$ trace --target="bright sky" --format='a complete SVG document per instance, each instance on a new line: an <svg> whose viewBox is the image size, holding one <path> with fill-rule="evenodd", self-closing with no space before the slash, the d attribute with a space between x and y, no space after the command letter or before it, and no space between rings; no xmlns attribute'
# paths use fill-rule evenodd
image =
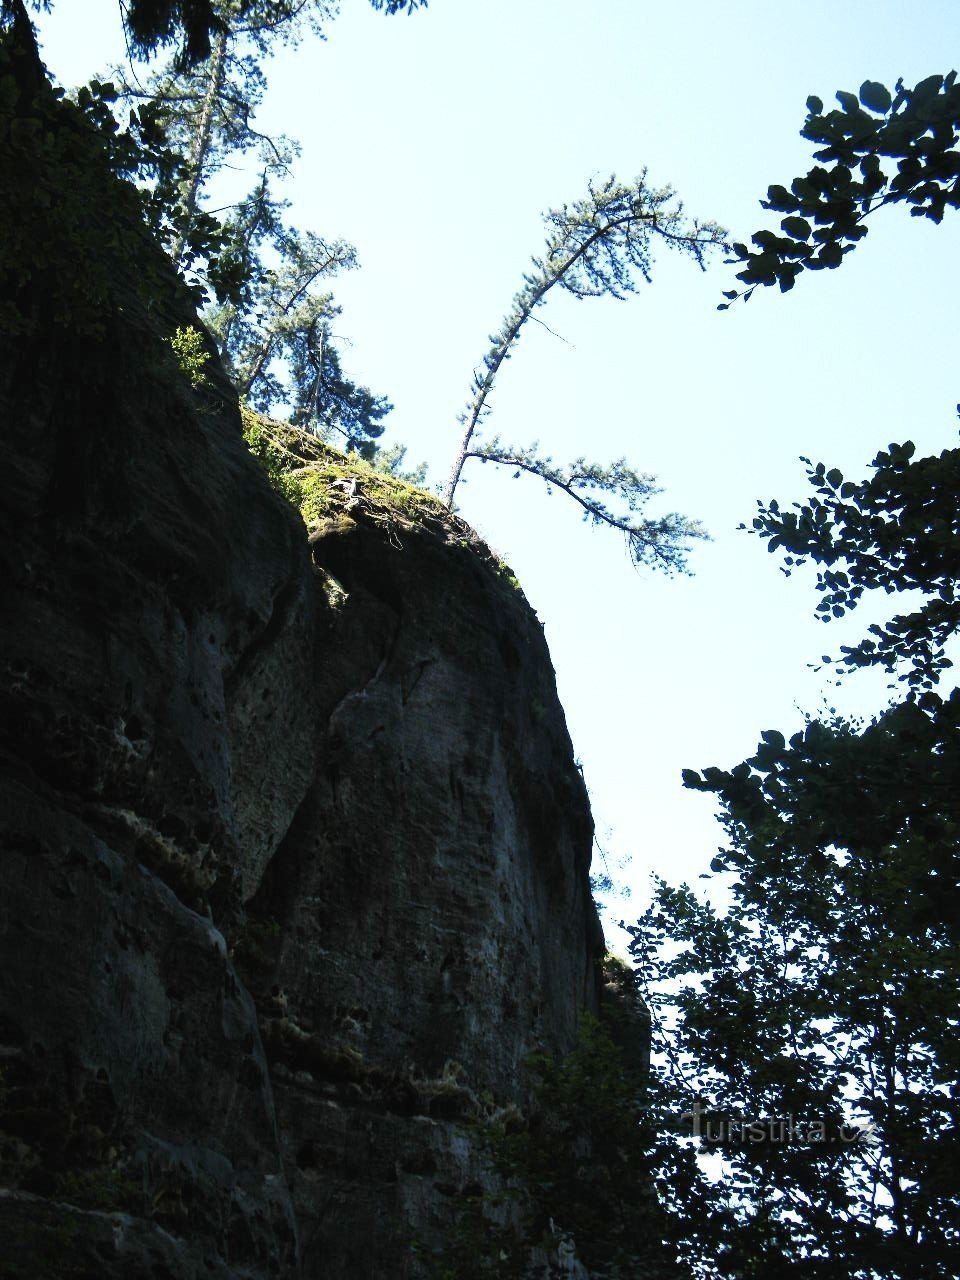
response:
<svg viewBox="0 0 960 1280"><path fill-rule="evenodd" d="M651 285L626 301L554 299L537 314L565 340L530 325L500 381L487 431L515 443L538 441L559 461L584 454L601 462L623 455L663 483L661 506L701 519L715 539L693 552L693 577L670 580L632 568L618 534L583 527L572 502L501 470L469 463L458 496L461 512L511 564L545 626L576 753L583 764L602 844L631 863L617 874L633 888L633 900L613 908L629 920L639 913L651 872L696 881L721 840L710 798L683 791L680 769L735 765L752 752L762 729L796 730L806 709L874 710L883 699L884 681L861 676L836 692L806 665L859 633L886 602L845 632L815 622L812 577L785 579L759 539L737 531L760 497L789 502L806 496L802 453L860 479L879 448L909 438L928 453L956 443L956 305L960 259L957 221L938 227L894 209L877 217L866 240L840 270L803 278L788 296L767 290L725 314L715 309L734 272L719 262L704 276L687 259L660 258ZM757 203L770 183L788 181L811 166L811 149L799 136L807 95L857 89L864 79L909 83L960 65L960 23L954 1L814 0L800 8L755 0L656 6L633 0L440 0L410 17L385 18L362 0L346 0L324 43L310 39L268 65L271 90L257 127L299 137L304 149L288 191L296 225L355 243L363 269L337 282L348 373L393 400L387 439L408 445L410 461L428 460L435 485L446 476L471 375L543 238L539 212L581 196L590 176L631 178L646 165L651 182L675 186L690 213L721 222L739 240L772 221ZM40 24L45 56L54 75L69 86L103 70L122 55L116 0L59 1Z"/></svg>

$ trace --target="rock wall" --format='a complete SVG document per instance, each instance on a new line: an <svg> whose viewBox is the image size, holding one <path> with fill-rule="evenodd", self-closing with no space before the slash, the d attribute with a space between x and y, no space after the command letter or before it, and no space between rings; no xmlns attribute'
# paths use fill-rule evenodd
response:
<svg viewBox="0 0 960 1280"><path fill-rule="evenodd" d="M485 1121L527 1105L524 1057L535 1046L561 1052L572 1045L580 1009L596 1005L602 939L587 888L592 828L539 623L494 556L455 518L404 512L369 493L330 486L329 513L310 541L300 516L274 492L243 442L237 404L213 359L199 388L178 368L168 337L197 318L75 113L54 102L29 55L7 38L0 73L9 87L0 128L0 171L13 198L0 222L4 250L21 225L35 234L34 263L5 252L0 363L0 619L0 1276L28 1278L401 1277L419 1274L411 1247L440 1248L462 1197L496 1185L477 1136ZM38 121L49 167L35 185L16 183Z"/></svg>
<svg viewBox="0 0 960 1280"><path fill-rule="evenodd" d="M381 1259L385 1276L415 1233L433 1240L451 1211L449 1199L485 1183L481 1164L463 1125L528 1103L523 1059L537 1046L561 1053L573 1044L579 1010L596 1004L596 966L603 944L590 902L587 871L593 833L582 782L575 769L541 629L522 596L455 522L382 524L361 497L353 516L311 544L333 603L320 605L313 693L318 734L317 771L295 819L247 907L259 925L259 954L242 967L260 1008L273 1011L263 1026L297 1219L331 1276L363 1274L371 1256Z"/></svg>

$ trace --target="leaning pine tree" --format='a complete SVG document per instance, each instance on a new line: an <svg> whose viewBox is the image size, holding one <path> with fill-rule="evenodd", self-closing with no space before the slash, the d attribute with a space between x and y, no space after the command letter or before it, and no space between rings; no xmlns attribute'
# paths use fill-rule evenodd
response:
<svg viewBox="0 0 960 1280"><path fill-rule="evenodd" d="M630 186L611 178L600 185L589 184L587 197L547 213L544 219L549 230L544 256L533 259L532 267L474 377L471 395L460 417L463 430L442 497L451 507L466 461L475 458L539 477L551 489L560 489L581 506L585 520L624 532L634 561L673 571L683 568L689 540L707 536L698 524L674 513L653 520L642 515L648 499L660 492L652 476L635 471L623 458L604 465L581 458L559 465L532 446L509 446L496 437L480 442L479 427L491 409L490 398L501 367L511 355L523 329L556 286L580 298L609 296L620 299L637 290L637 276L649 282L656 240L691 257L703 269L709 252L725 246L723 231L716 224L687 221L672 190L648 187L645 172ZM617 507L606 505L611 497Z"/></svg>

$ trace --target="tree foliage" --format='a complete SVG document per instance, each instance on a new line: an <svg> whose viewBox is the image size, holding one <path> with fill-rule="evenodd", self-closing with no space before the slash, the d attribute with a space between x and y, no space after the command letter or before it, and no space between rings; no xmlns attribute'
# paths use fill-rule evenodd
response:
<svg viewBox="0 0 960 1280"><path fill-rule="evenodd" d="M901 806L902 788L885 804L875 790L896 779L900 752L917 723L902 708L899 715L871 726L865 737L845 726L812 724L788 744L769 734L745 773L709 771L694 784L721 796L729 845L716 863L736 872L726 913L701 903L689 889L658 884L654 905L633 932L634 949L653 994L682 983L668 1002L679 1022L669 1049L676 1075L715 1123L705 1136L729 1166L714 1195L732 1214L734 1229L718 1244L714 1260L720 1275L774 1274L817 1278L955 1276L960 1236L960 1204L954 1174L959 1154L957 999L960 970L955 919L947 921L941 891L950 880L949 857L937 828L948 820L942 810L926 829L924 807L936 788ZM834 781L846 770L872 788L856 796ZM655 963L651 958L667 939L683 948L674 959ZM865 1121L874 1126L871 1142L857 1128ZM771 746L777 760L760 764Z"/></svg>
<svg viewBox="0 0 960 1280"><path fill-rule="evenodd" d="M819 497L784 522L776 503L765 507L757 528L795 564L800 551L830 566L819 579L825 620L842 615L870 588L923 590L923 604L845 652L845 670L875 663L903 670L908 696L865 725L813 719L793 737L767 730L752 757L731 770L685 771L686 786L718 796L727 841L710 870L731 876L725 913L701 902L691 890L658 881L653 905L632 933L650 1001L662 1000L666 1074L733 1130L743 1123L787 1118L822 1123L830 1136L853 1117L873 1125L874 1142L720 1142L736 1188L733 1231L714 1255L721 1276L775 1273L819 1278L954 1277L960 1264L960 1192L954 1173L960 1155L960 689L943 694L932 685L948 664L942 653L954 580L943 522L910 513L936 493L938 504L955 512L959 496L954 455L911 462L912 448L880 455L876 483L849 484L838 474L810 468Z"/></svg>
<svg viewBox="0 0 960 1280"><path fill-rule="evenodd" d="M222 0L130 0L125 7L124 20L133 47L141 57L150 56L160 45L176 45L178 63L184 70L204 61L210 56L212 43L223 30ZM307 9L311 0L235 0L233 7L238 21L256 20L261 29L278 28ZM390 14L426 7L426 0L371 0L372 7Z"/></svg>
<svg viewBox="0 0 960 1280"><path fill-rule="evenodd" d="M196 255L185 254L203 193L223 168L252 153L267 176L286 175L299 149L288 137L263 134L253 122L268 85L263 64L279 44L296 44L306 30L320 36L336 9L331 0L284 0L217 0L214 6L217 28L209 58L201 63L184 63L174 55L146 77L132 66L129 73L118 67L113 74L125 102L151 104L164 130L170 149L181 158L176 183L156 188L158 197L169 207L171 233L167 239L172 258L186 270Z"/></svg>
<svg viewBox="0 0 960 1280"><path fill-rule="evenodd" d="M204 63L183 65L174 56L148 74L144 67L115 68L111 74L122 104L147 106L177 163L174 169L142 175L161 214L153 227L177 265L187 274L192 270L219 297L237 297L246 280L236 269L250 263L226 251L222 221L203 212L201 202L210 184L224 168L253 158L264 176L262 182L287 174L299 147L289 137L263 134L253 123L267 86L264 63L277 43L296 43L305 27L319 34L334 8L324 0L292 5L241 4L240 0L216 0L218 27L211 55ZM206 220L217 233L199 248L193 244L194 224Z"/></svg>
<svg viewBox="0 0 960 1280"><path fill-rule="evenodd" d="M728 300L749 296L755 286L778 284L783 292L791 289L802 270L834 269L867 233L866 218L878 209L891 204L907 204L913 216L925 216L939 224L948 208L960 208L960 151L956 150L960 120L960 87L952 70L947 76L931 75L909 90L898 80L893 93L877 81L864 81L858 94L838 91L839 108L825 112L822 100L812 95L807 101L808 116L800 134L821 147L813 156L820 163L787 186L770 185L763 207L786 215L781 222L782 235L766 229L752 235L753 250L741 243L732 246L737 259L746 265L737 275L746 288L725 293Z"/></svg>
<svg viewBox="0 0 960 1280"><path fill-rule="evenodd" d="M498 437L493 437L477 449L468 451L466 457L477 457L482 463L491 462L512 469L515 477L529 473L541 480L550 492L556 489L565 494L582 508L584 522L617 529L624 534L634 563L659 568L667 572L684 571L689 542L709 537L701 524L675 512L651 519L642 514L647 502L662 492L652 475L637 472L622 458L607 464L592 463L581 457L565 464L558 464L549 456L539 453L537 443L527 447L504 446ZM620 511L606 506L603 495L609 495L619 503Z"/></svg>
<svg viewBox="0 0 960 1280"><path fill-rule="evenodd" d="M652 1186L652 1169L661 1169L656 1104L651 1104L647 1075L648 1017L637 995L636 979L627 966L608 955L603 964L605 982L598 1014L582 1011L576 1042L565 1057L536 1051L525 1062L533 1085L533 1104L523 1118L511 1107L511 1124L494 1121L485 1133L491 1160L505 1188L502 1205L471 1201L462 1208L439 1261L426 1270L439 1280L586 1274L608 1280L686 1280L689 1274L677 1257L671 1221L662 1209ZM691 1154L669 1145L669 1186L679 1193L701 1180Z"/></svg>
<svg viewBox="0 0 960 1280"><path fill-rule="evenodd" d="M612 1034L609 1010L603 1020L584 1013L576 1046L562 1061L545 1054L534 1055L529 1064L536 1078L537 1107L531 1125L510 1136L498 1147L500 1169L517 1180L530 1201L526 1227L527 1240L545 1242L558 1233L568 1238L581 1262L594 1274L616 1277L675 1274L674 1268L659 1270L664 1261L662 1219L650 1183L649 1148L652 1137L644 1107L645 1083L641 1071L625 1055Z"/></svg>
<svg viewBox="0 0 960 1280"><path fill-rule="evenodd" d="M951 664L946 650L960 623L956 595L960 550L960 450L920 459L909 441L878 452L868 478L853 482L823 463L806 462L813 495L785 510L775 501L761 503L752 527L783 560L786 574L809 560L817 566L818 614L825 622L847 615L870 591L911 592L909 605L840 653L839 675L872 665L900 676L905 696L863 724L832 716L809 718L801 733L765 731L754 755L732 769L685 770L686 786L718 796L726 841L711 866L730 903L721 911L689 889L657 881L653 905L630 933L648 999L657 1010L661 1076L708 1120L705 1144L724 1160L726 1174L709 1186L707 1197L730 1224L702 1268L703 1275L735 1278L771 1274L828 1280L916 1280L960 1274L960 922L960 690L941 687ZM858 96L838 94L841 110L824 115L819 99L810 99L806 135L827 146L816 155L824 164L787 188L771 187L767 205L786 213L783 238L758 232L756 254L736 246L743 283L791 287L801 269L836 265L866 232L862 219L882 204L902 202L938 222L960 196L954 126L960 107L953 75L930 77L910 92L866 82ZM896 160L896 175L884 171L884 157ZM850 1122L871 1125L868 1141Z"/></svg>
<svg viewBox="0 0 960 1280"><path fill-rule="evenodd" d="M870 591L923 593L916 607L882 624L871 624L866 637L855 646L842 646L837 669L841 674L872 665L896 673L915 692L930 691L944 671L952 665L944 650L960 628L960 505L960 449L944 450L938 455L916 459L913 442L890 445L873 459L874 474L861 482L847 481L839 470L804 459L815 496L784 511L776 500L760 504L753 526L772 551L785 551L785 573L809 560L818 566L817 588L822 596L816 610L824 621L844 616Z"/></svg>
<svg viewBox="0 0 960 1280"><path fill-rule="evenodd" d="M935 719L910 702L889 710L865 727L812 720L788 741L776 731L765 732L754 756L732 770L687 771L686 785L719 796L727 842L711 869L732 874L726 912L702 903L690 889L657 882L654 904L630 933L650 998L677 1020L672 1036L661 1023L661 1046L669 1050L667 1073L716 1118L714 1137L737 1187L736 1230L716 1254L721 1276L741 1276L746 1265L802 1277L952 1277L960 1255L960 1195L953 1172L960 1157L960 1041L957 1034L960 991L960 895L957 850L960 815L960 698L955 692ZM873 1125L872 1141L864 1141L852 1126L855 1122ZM771 1128L775 1121L790 1121L794 1131L782 1136ZM754 1141L740 1125L766 1125Z"/></svg>
<svg viewBox="0 0 960 1280"><path fill-rule="evenodd" d="M540 476L546 483L575 497L590 522L609 525L625 533L636 562L657 563L671 570L683 566L687 540L705 536L699 526L674 514L657 523L632 518L653 491L652 478L633 471L621 460L609 466L580 460L560 469L533 448L502 445L499 439L479 444L477 431L491 409L490 400L499 371L511 355L524 327L556 286L578 298L609 296L620 299L637 290L638 279L650 282L654 244L660 242L691 257L702 269L711 250L724 245L723 231L714 224L688 220L670 188L651 189L644 173L628 186L613 177L601 184L590 183L585 198L546 213L544 220L549 231L544 254L535 259L475 375L471 395L459 418L464 430L445 486L444 501L451 506L466 462L472 457ZM618 515L593 496L596 492L619 498L626 511Z"/></svg>
<svg viewBox="0 0 960 1280"><path fill-rule="evenodd" d="M200 63L173 56L150 75L116 71L120 88L97 86L101 98L133 105L136 137L143 149L135 175L148 194L150 227L197 289L220 304L205 315L241 395L260 411L287 412L292 422L325 436L337 433L345 446L373 458L390 402L347 377L333 325L340 312L327 286L334 275L357 266L353 246L293 227L284 218L288 203L273 196L273 181L286 175L299 147L288 138L263 134L253 122L267 86L264 62L278 43L295 43L307 29L318 35L336 9L329 0L279 4L268 0L215 0L214 13L217 23L209 59ZM253 189L241 200L214 213L205 209L204 200L220 172L253 159L261 170ZM159 141L148 154L143 120L147 120Z"/></svg>
<svg viewBox="0 0 960 1280"><path fill-rule="evenodd" d="M224 257L236 264L237 273L245 282L240 301L228 301L208 315L208 324L218 339L240 394L262 413L286 408L290 421L325 438L337 433L343 445L371 459L377 451L373 442L383 431L382 421L392 407L388 401L349 379L343 370L339 349L332 327L341 311L324 285L333 275L357 266L354 247L341 240L327 240L311 232L301 232L284 221L285 204L272 198L266 171L253 191L231 214L224 225Z"/></svg>

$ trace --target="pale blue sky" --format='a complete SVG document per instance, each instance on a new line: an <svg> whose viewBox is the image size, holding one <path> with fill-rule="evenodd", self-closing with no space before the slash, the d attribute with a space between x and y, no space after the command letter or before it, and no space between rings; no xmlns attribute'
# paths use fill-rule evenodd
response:
<svg viewBox="0 0 960 1280"><path fill-rule="evenodd" d="M556 299L538 314L567 341L532 325L502 377L488 429L521 444L537 439L558 460L583 453L603 461L623 454L664 484L663 506L702 519L715 539L693 554L694 577L668 580L632 568L616 534L584 528L569 501L471 463L458 497L462 512L512 565L545 626L577 755L582 759L601 839L629 855L635 915L651 869L676 880L705 870L720 838L709 799L682 790L681 768L736 764L752 751L762 728L792 729L822 702L824 680L805 665L850 637L813 621L813 586L784 578L758 539L736 532L762 495L786 502L804 496L803 453L857 476L888 441L912 438L924 452L956 443L958 231L955 221L938 228L894 209L877 218L865 242L840 270L806 278L786 297L767 290L726 314L714 310L733 273L718 262L706 275L671 255L654 265L654 283L626 302ZM542 239L540 211L580 196L590 175L631 177L646 165L653 183L674 185L691 213L720 221L740 240L769 221L757 202L768 186L808 169L811 149L798 135L807 95L857 89L864 79L911 82L960 65L955 3L814 2L801 7L735 0L723 7L697 0L678 8L621 0L438 0L412 17L384 18L362 0L346 0L324 43L312 40L273 59L261 127L298 136L304 149L288 191L297 225L354 242L363 267L337 284L349 372L395 401L388 436L430 463L435 484L446 475L471 374ZM119 12L113 0L60 1L40 25L51 70L67 84L87 78L120 57ZM830 700L851 711L877 707L884 683L862 676Z"/></svg>

